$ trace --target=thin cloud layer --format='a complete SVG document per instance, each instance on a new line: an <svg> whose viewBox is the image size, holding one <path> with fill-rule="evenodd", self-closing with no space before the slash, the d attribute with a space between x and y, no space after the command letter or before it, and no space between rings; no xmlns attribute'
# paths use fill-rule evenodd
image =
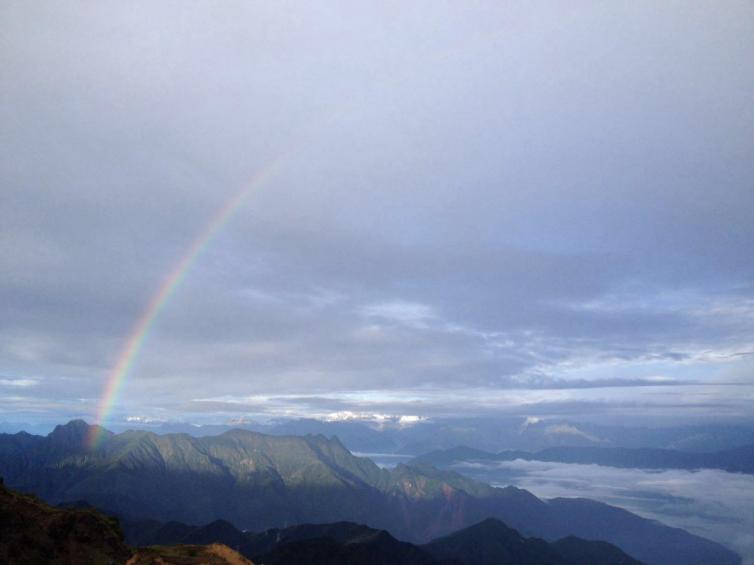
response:
<svg viewBox="0 0 754 565"><path fill-rule="evenodd" d="M2 7L0 69L8 86L0 94L0 183L0 385L14 394L0 397L0 409L11 420L92 416L105 379L127 336L159 285L214 213L276 158L283 157L277 174L257 187L199 257L156 321L115 408L115 415L169 419L246 414L360 412L423 417L481 412L546 416L589 408L596 415L613 411L638 420L670 412L680 418L749 416L754 390L754 268L753 115L751 111L753 25L746 2L701 3L694 10L651 2L591 4L582 9L524 3L427 4L366 6L149 3L37 5L11 1ZM294 397L318 397L322 402L291 403ZM259 406L246 406L250 397L269 399ZM393 399L414 398L409 411Z"/></svg>
<svg viewBox="0 0 754 565"><path fill-rule="evenodd" d="M586 497L622 507L638 514L716 541L736 551L743 557L745 565L754 565L754 520L750 509L754 506L754 479L751 475L704 469L696 471L670 470L619 469L602 466L537 462L518 460L497 464L469 463L455 466L456 470L463 473L471 473L487 481L502 485L514 484L545 498L564 497Z"/></svg>

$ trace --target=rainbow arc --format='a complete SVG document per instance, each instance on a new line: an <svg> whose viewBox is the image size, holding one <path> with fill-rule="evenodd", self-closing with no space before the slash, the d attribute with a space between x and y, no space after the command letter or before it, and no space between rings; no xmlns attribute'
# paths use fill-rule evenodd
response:
<svg viewBox="0 0 754 565"><path fill-rule="evenodd" d="M92 427L86 442L91 449L96 448L102 438L101 428L108 420L125 382L149 335L157 318L188 273L193 265L214 237L242 206L249 195L271 179L284 161L288 159L298 145L281 154L261 169L238 191L213 214L183 254L167 273L141 313L120 350L115 364L107 375L96 413L95 423L99 426Z"/></svg>

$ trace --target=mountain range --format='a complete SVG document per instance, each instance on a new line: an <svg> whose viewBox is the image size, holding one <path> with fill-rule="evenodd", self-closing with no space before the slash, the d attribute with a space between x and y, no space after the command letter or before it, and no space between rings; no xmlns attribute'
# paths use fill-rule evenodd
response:
<svg viewBox="0 0 754 565"><path fill-rule="evenodd" d="M494 453L463 446L442 450L436 450L415 458L411 461L416 464L426 464L442 467L449 466L455 463L473 461L510 461L518 459L549 462L589 464L626 468L669 469L683 469L690 470L706 468L724 470L730 472L754 474L754 444L720 451L705 453L698 453L664 449L644 448L573 447L555 447L533 452L510 450Z"/></svg>
<svg viewBox="0 0 754 565"><path fill-rule="evenodd" d="M513 487L497 488L427 465L399 465L392 470L382 469L368 459L354 456L337 439L321 436L273 436L237 429L219 435L197 438L182 434L157 435L149 432L110 433L103 430L101 443L93 451L85 446L91 427L79 420L57 427L46 437L24 434L0 435L0 472L11 487L34 493L54 504L83 500L123 519L206 524L222 518L240 530L259 531L296 524L350 521L388 532L400 540L422 544L493 517L525 535L553 541L570 535L612 543L628 554L648 564L740 564L740 557L718 544L601 503L585 499L539 499L527 491Z"/></svg>
<svg viewBox="0 0 754 565"><path fill-rule="evenodd" d="M266 423L242 421L231 424L199 424L180 422L130 421L114 424L116 432L137 429L163 434L184 433L197 437L218 435L233 429L244 429L271 435L336 435L349 450L364 453L385 453L415 456L435 450L447 449L461 445L492 452L510 449L533 451L562 446L649 448L667 449L694 452L711 452L754 444L754 420L734 425L719 424L685 425L662 427L632 427L559 419L537 419L517 416L489 418L444 418L407 423L381 420L377 422L348 419L323 420L310 418L282 419ZM43 436L55 426L26 426L16 423L0 423L0 432L32 431Z"/></svg>
<svg viewBox="0 0 754 565"><path fill-rule="evenodd" d="M502 450L524 450L533 452L552 447L573 446L598 447L647 448L666 449L700 453L724 450L754 444L754 419L733 425L721 423L654 427L643 427L601 424L567 419L545 419L516 416L488 418L444 418L406 422L391 420L330 419L298 418L280 419L268 422L240 421L227 424L201 424L181 422L164 422L136 419L112 424L115 431L121 432L136 429L160 434L183 433L197 437L218 435L233 429L244 429L271 435L336 435L349 450L364 453L386 453L416 456L435 450L447 449L461 445L496 453ZM13 433L22 430L44 436L54 428L54 424L6 422L0 421L0 432Z"/></svg>
<svg viewBox="0 0 754 565"><path fill-rule="evenodd" d="M243 532L220 520L199 528L177 523L157 524L152 521L124 523L127 535L125 540L118 521L92 508L51 507L32 496L17 493L0 484L0 562L16 565L44 563L76 565L102 564L115 565L253 565L252 561L269 565L521 565L581 565L586 562L592 565L641 565L611 544L570 537L550 544L542 540L524 537L498 520L490 519L420 547L397 540L387 532L348 522L302 525L256 533Z"/></svg>

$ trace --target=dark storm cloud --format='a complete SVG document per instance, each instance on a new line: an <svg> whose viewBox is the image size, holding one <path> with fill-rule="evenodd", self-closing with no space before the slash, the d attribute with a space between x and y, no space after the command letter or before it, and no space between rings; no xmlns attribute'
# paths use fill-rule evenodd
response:
<svg viewBox="0 0 754 565"><path fill-rule="evenodd" d="M497 3L372 6L148 3L38 4L7 2L2 9L0 69L8 86L1 94L0 370L11 379L38 381L13 406L37 411L50 398L69 407L65 413L91 413L109 367L152 294L213 213L275 157L287 153L278 173L257 188L200 256L161 313L133 369L116 413L149 409L167 418L194 411L192 400L226 397L216 410L257 394L267 398L318 395L308 406L313 412L381 409L406 414L405 407L381 400L379 394L418 390L414 414L453 413L446 391L475 390L463 402L492 412L483 391L512 391L504 409L528 411L529 402L515 391L532 390L540 404L577 409L595 389L605 391L595 411L630 400L653 410L647 391L659 384L709 382L710 405L729 405L724 381L753 384L746 357L754 348L752 138L752 22L745 2L701 3L696 11L648 2L571 7ZM677 394L669 403L705 411L708 404ZM374 396L369 409L353 396L337 397L348 392Z"/></svg>

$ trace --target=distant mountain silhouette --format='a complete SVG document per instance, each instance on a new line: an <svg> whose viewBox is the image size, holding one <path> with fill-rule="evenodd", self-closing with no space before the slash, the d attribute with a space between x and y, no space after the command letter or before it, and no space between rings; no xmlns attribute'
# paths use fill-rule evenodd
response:
<svg viewBox="0 0 754 565"><path fill-rule="evenodd" d="M290 524L351 521L389 532L398 539L422 543L494 516L525 535L554 540L570 535L611 542L641 561L666 565L739 564L739 557L718 544L607 505L583 499L540 500L527 491L513 487L497 488L425 465L400 465L391 470L381 469L370 460L353 456L337 439L320 436L271 436L237 429L217 436L197 438L182 434L158 435L146 432L130 432L107 436L94 452L83 448L88 429L84 422L75 421L55 429L49 436L32 440L0 435L0 472L13 487L36 493L53 504L82 499L124 518L206 524L222 518L241 530L261 531Z"/></svg>
<svg viewBox="0 0 754 565"><path fill-rule="evenodd" d="M280 420L265 424L254 422L240 422L235 425L220 424L200 425L183 422L132 423L128 426L160 434L185 433L197 437L218 435L232 429L244 429L272 435L314 435L337 436L349 450L364 453L398 454L415 456L432 451L462 445L496 453L504 449L520 449L532 452L555 446L581 446L643 448L657 448L695 452L711 452L754 444L754 428L751 422L744 422L735 426L719 424L691 425L642 428L564 420L540 420L517 417L445 418L408 425L382 421L378 427L372 422L352 420L325 421L309 418ZM12 425L0 423L0 431L33 430L16 424Z"/></svg>
<svg viewBox="0 0 754 565"><path fill-rule="evenodd" d="M509 461L517 459L536 461L589 464L626 468L677 469L695 470L704 468L726 470L724 471L754 474L754 444L710 453L695 453L664 449L642 448L576 447L552 447L534 453L516 450L493 453L462 446L444 450L433 451L415 458L411 462L427 464L443 467L456 462L476 460L495 461Z"/></svg>
<svg viewBox="0 0 754 565"><path fill-rule="evenodd" d="M497 452L503 449L520 449L532 452L552 447L569 446L595 447L656 448L694 452L711 452L754 444L754 430L750 422L740 425L705 425L644 428L617 426L562 420L530 421L520 417L499 417L495 418L456 418L422 422L412 426L383 426L374 430L368 423L351 421L326 422L310 419L291 420L268 426L253 426L254 431L277 435L301 435L312 434L337 435L349 449L364 452L398 453L416 456L434 450L451 448L460 444L491 452ZM196 433L196 428L188 426L184 429L192 435Z"/></svg>

